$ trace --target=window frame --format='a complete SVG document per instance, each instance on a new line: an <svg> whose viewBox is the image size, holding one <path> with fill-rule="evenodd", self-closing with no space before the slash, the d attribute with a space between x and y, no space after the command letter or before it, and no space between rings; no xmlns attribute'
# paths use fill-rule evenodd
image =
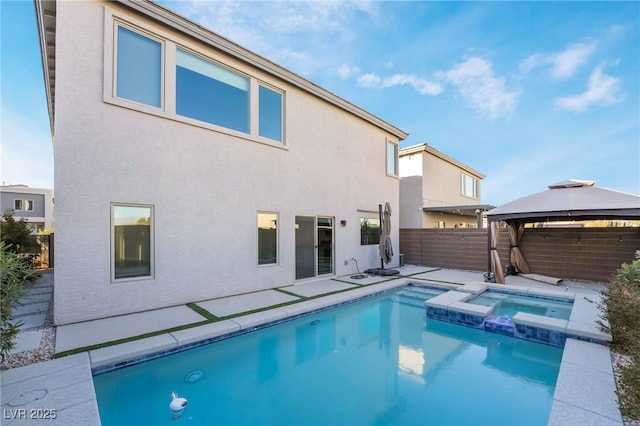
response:
<svg viewBox="0 0 640 426"><path fill-rule="evenodd" d="M259 80L257 83L256 97L257 95L256 108L257 110L255 115L257 120L256 129L256 133L258 137L272 142L273 143L278 143L285 145L285 104L285 92L281 89L275 87ZM260 89L262 88L278 94L281 96L280 103L280 140L265 136L261 134L260 125L261 121L260 106L261 108L260 99Z"/></svg>
<svg viewBox="0 0 640 426"><path fill-rule="evenodd" d="M162 28L123 14L105 6L104 61L103 102L113 105L228 135L232 137L262 144L281 149L288 150L287 142L286 107L289 91L275 80L267 79L250 68L239 63L231 56L216 51L212 46L208 46L202 42L186 40ZM176 110L176 69L178 48L184 50L239 75L246 77L249 81L249 129L247 133L185 116L177 115ZM116 96L117 38L118 25L149 38L162 44L161 85L161 107L158 108ZM259 135L259 101L258 97L259 85L282 94L281 124L282 142Z"/></svg>
<svg viewBox="0 0 640 426"><path fill-rule="evenodd" d="M111 85L111 97L125 103L129 103L143 109L149 108L158 111L164 111L165 107L165 91L166 83L165 78L166 56L166 44L165 40L140 27L122 20L113 18L113 52L111 56L111 61L112 65L111 70L112 74ZM160 88L159 86L160 105L157 106L127 98L118 96L117 92L118 88L118 48L119 26L138 35L160 44Z"/></svg>
<svg viewBox="0 0 640 426"><path fill-rule="evenodd" d="M188 48L183 45L175 45L175 59L171 65L174 69L174 72L176 77L174 82L175 92L173 109L176 116L180 121L184 121L188 120L194 122L203 124L207 127L211 126L220 131L232 132L236 134L244 135L245 138L253 134L252 116L254 115L253 110L253 99L252 76L233 68L212 58L206 56L192 49ZM178 58L180 50L187 54L221 69L236 76L247 80L247 88L246 123L248 128L247 132L211 122L177 113L178 105L177 101L178 95L178 87L177 76ZM221 83L221 80L208 77Z"/></svg>
<svg viewBox="0 0 640 426"><path fill-rule="evenodd" d="M34 211L34 209L35 205L34 200L30 199L25 199L27 200L23 200L23 211L30 211L30 212Z"/></svg>
<svg viewBox="0 0 640 426"><path fill-rule="evenodd" d="M14 206L13 210L16 211L24 211L24 200L20 199L14 199Z"/></svg>
<svg viewBox="0 0 640 426"><path fill-rule="evenodd" d="M152 280L155 279L155 206L151 204L128 203L112 202L110 205L110 273L111 283L117 283ZM150 208L149 241L149 275L144 275L132 277L116 278L116 266L115 215L115 207L146 208Z"/></svg>
<svg viewBox="0 0 640 426"><path fill-rule="evenodd" d="M256 263L257 267L261 268L263 267L278 266L279 264L280 246L279 248L280 241L279 216L279 212L271 211L257 211L256 216ZM260 215L275 215L275 262L271 263L260 263Z"/></svg>
<svg viewBox="0 0 640 426"><path fill-rule="evenodd" d="M380 219L379 217L367 216L361 216L359 221L360 225L360 246L364 247L366 246L379 245L380 241L381 226ZM365 220L368 221L373 221L377 222L378 236L378 241L374 242L371 242L363 243L363 223Z"/></svg>
<svg viewBox="0 0 640 426"><path fill-rule="evenodd" d="M474 199L478 199L479 185L479 180L473 176L467 173L461 172L461 185L460 187L461 191L461 195L465 197ZM467 192L468 188L467 187L467 179L465 178L470 178L472 183L472 196Z"/></svg>
<svg viewBox="0 0 640 426"><path fill-rule="evenodd" d="M385 150L385 172L387 176L394 177L399 177L399 148L397 143L389 139L386 139ZM390 171L390 164L391 166L389 153L390 147L393 147L393 169L394 170Z"/></svg>

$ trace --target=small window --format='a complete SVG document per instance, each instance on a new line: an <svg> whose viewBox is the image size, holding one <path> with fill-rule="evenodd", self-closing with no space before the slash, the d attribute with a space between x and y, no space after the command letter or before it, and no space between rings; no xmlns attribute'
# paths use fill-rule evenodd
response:
<svg viewBox="0 0 640 426"><path fill-rule="evenodd" d="M282 114L283 109L282 94L263 86L259 86L259 135L279 142L283 141L282 133L283 125Z"/></svg>
<svg viewBox="0 0 640 426"><path fill-rule="evenodd" d="M24 200L24 210L27 211L34 211L34 200Z"/></svg>
<svg viewBox="0 0 640 426"><path fill-rule="evenodd" d="M277 225L278 217L277 213L269 213L259 212L257 217L258 221L258 265L266 265L277 264L278 260L277 255Z"/></svg>
<svg viewBox="0 0 640 426"><path fill-rule="evenodd" d="M17 211L23 211L23 207L24 205L23 200L19 199L21 200L16 199L15 201L14 199L14 210Z"/></svg>
<svg viewBox="0 0 640 426"><path fill-rule="evenodd" d="M477 180L471 176L462 173L461 178L461 191L462 195L473 198L477 198Z"/></svg>
<svg viewBox="0 0 640 426"><path fill-rule="evenodd" d="M380 222L379 218L360 218L361 234L361 245L375 245L379 244L380 238Z"/></svg>
<svg viewBox="0 0 640 426"><path fill-rule="evenodd" d="M154 254L153 239L153 207L141 205L124 205L112 204L112 241L113 245L112 252L112 279L117 280L144 277L152 277L154 272L153 258Z"/></svg>
<svg viewBox="0 0 640 426"><path fill-rule="evenodd" d="M126 28L118 25L117 38L116 87L116 96L159 108L161 107L162 80L162 44L158 42Z"/></svg>
<svg viewBox="0 0 640 426"><path fill-rule="evenodd" d="M387 175L398 176L398 145L387 140L386 161L386 171Z"/></svg>
<svg viewBox="0 0 640 426"><path fill-rule="evenodd" d="M180 115L238 131L249 134L249 79L225 68L180 49L178 48L176 62L176 113Z"/></svg>

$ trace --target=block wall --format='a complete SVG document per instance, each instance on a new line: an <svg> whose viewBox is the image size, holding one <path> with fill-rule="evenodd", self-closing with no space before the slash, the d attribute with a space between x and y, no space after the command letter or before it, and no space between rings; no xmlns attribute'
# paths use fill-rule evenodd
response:
<svg viewBox="0 0 640 426"><path fill-rule="evenodd" d="M635 251L640 249L640 228L527 228L521 242L520 247L533 272L539 274L560 278L605 282L609 280L621 264L633 261ZM405 254L405 263L410 264L465 270L488 271L487 238L487 229L400 229L400 253ZM507 230L503 229L500 233L499 242L497 247L503 266L509 263L509 244Z"/></svg>

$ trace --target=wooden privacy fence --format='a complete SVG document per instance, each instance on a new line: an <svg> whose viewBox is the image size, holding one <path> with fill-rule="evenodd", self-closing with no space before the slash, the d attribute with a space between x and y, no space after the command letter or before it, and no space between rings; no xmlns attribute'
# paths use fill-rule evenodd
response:
<svg viewBox="0 0 640 426"><path fill-rule="evenodd" d="M520 245L521 249L533 273L560 278L603 282L607 282L622 263L628 263L634 260L634 252L640 249L640 228L610 227L612 228L526 228ZM487 229L400 229L400 253L404 254L405 263L409 264L484 272L488 271L488 258ZM509 264L509 240L507 230L501 229L497 248L503 267Z"/></svg>

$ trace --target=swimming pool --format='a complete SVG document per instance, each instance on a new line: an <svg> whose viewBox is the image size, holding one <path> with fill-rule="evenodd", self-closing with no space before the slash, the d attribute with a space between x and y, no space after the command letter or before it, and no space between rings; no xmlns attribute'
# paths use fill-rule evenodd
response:
<svg viewBox="0 0 640 426"><path fill-rule="evenodd" d="M401 302L399 290L327 310L194 349L95 376L94 383L103 425L145 424L274 425L411 425L415 424L480 425L543 425L547 423L563 349L425 318L425 307ZM173 420L169 408L172 390L189 400L188 405L179 420Z"/></svg>
<svg viewBox="0 0 640 426"><path fill-rule="evenodd" d="M507 293L490 290L488 290L467 301L466 303L494 307L492 314L511 318L518 312L523 312L531 314L566 320L570 318L573 302L572 300L564 300L548 298L528 296L511 293Z"/></svg>

